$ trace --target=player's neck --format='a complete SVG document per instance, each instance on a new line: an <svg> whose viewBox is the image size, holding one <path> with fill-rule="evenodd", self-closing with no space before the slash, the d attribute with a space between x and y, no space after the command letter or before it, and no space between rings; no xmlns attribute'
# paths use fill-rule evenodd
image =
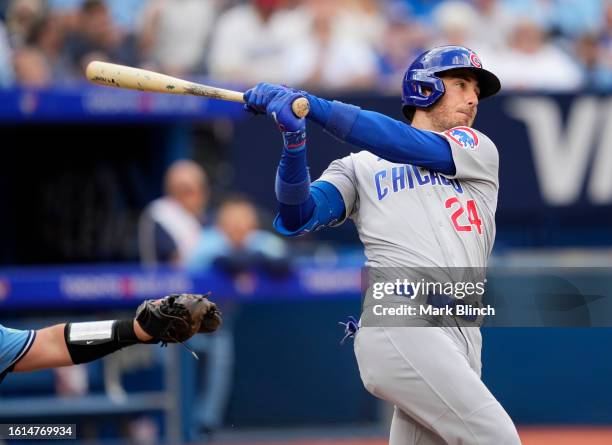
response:
<svg viewBox="0 0 612 445"><path fill-rule="evenodd" d="M441 126L437 125L430 119L428 115L419 113L415 113L415 114L411 123L411 126L418 129L436 132L442 132L446 130L446 128L442 128Z"/></svg>

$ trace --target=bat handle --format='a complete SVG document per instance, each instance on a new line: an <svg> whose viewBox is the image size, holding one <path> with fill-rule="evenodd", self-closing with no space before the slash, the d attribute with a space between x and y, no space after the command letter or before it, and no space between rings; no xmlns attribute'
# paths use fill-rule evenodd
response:
<svg viewBox="0 0 612 445"><path fill-rule="evenodd" d="M292 104L292 110L296 117L300 118L304 118L309 112L309 103L307 99L303 97L296 99Z"/></svg>

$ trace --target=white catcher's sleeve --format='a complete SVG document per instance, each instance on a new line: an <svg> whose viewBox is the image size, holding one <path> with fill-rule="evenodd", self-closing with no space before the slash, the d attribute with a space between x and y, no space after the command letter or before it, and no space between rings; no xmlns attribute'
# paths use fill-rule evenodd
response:
<svg viewBox="0 0 612 445"><path fill-rule="evenodd" d="M452 178L472 180L488 182L497 189L498 187L498 179L499 157L497 149L493 142L484 134L470 127L455 127L439 134L449 141L456 170L455 176L448 176Z"/></svg>
<svg viewBox="0 0 612 445"><path fill-rule="evenodd" d="M345 207L345 213L343 218L331 226L337 226L343 223L346 219L351 217L358 209L357 179L356 178L354 162L351 154L349 156L333 161L329 166L322 174L318 180L330 183L336 187L340 193L343 199Z"/></svg>

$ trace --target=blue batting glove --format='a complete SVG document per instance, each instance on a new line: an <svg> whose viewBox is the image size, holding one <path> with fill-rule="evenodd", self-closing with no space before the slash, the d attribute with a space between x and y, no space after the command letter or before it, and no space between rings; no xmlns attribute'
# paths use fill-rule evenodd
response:
<svg viewBox="0 0 612 445"><path fill-rule="evenodd" d="M266 114L268 105L279 92L288 91L288 88L283 86L266 83L258 83L255 87L248 90L244 93L245 106L244 107L245 111L255 114Z"/></svg>
<svg viewBox="0 0 612 445"><path fill-rule="evenodd" d="M267 105L267 114L272 115L275 120L280 131L285 132L291 132L291 133L305 130L305 119L296 117L292 109L292 105L295 100L305 96L287 89L286 90L277 92L271 101Z"/></svg>

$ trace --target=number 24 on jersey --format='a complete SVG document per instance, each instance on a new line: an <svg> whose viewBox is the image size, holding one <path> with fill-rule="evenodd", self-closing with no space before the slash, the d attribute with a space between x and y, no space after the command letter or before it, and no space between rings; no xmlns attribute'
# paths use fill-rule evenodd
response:
<svg viewBox="0 0 612 445"><path fill-rule="evenodd" d="M478 234L482 234L482 221L479 217L475 201L473 200L468 200L465 206L463 204L457 197L452 197L447 199L444 206L448 209L454 210L450 217L455 230L459 232L471 232L475 225ZM464 213L467 213L467 221L470 224L465 224L466 217Z"/></svg>

